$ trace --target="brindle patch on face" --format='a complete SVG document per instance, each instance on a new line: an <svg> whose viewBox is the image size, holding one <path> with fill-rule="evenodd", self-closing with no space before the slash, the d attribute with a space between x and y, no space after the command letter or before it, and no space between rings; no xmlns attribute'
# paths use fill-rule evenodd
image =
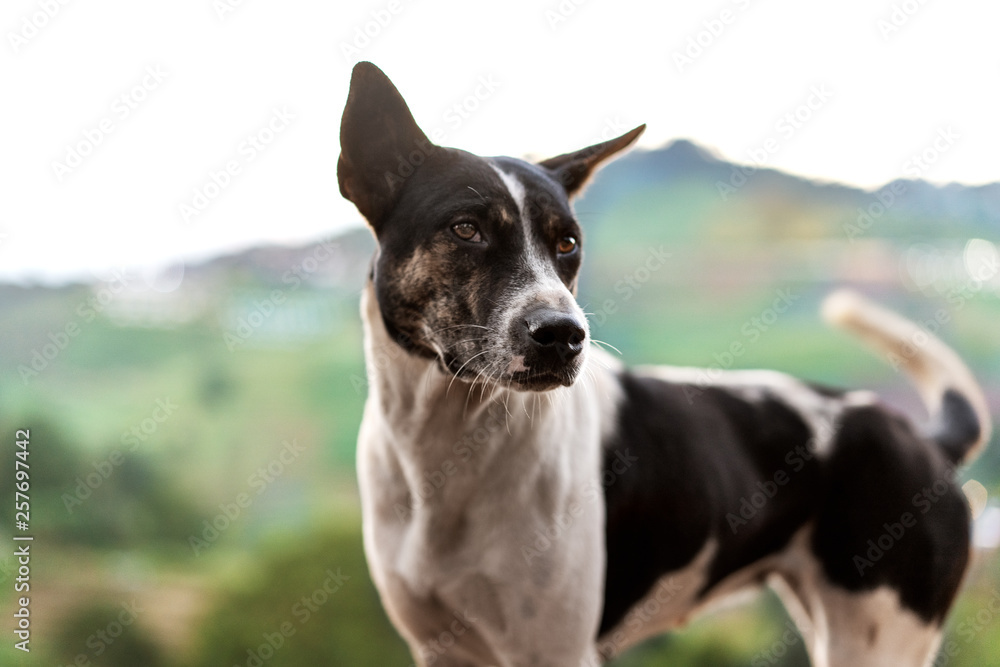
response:
<svg viewBox="0 0 1000 667"><path fill-rule="evenodd" d="M498 208L498 216L501 222L506 225L512 225L517 222L517 218L506 206Z"/></svg>
<svg viewBox="0 0 1000 667"><path fill-rule="evenodd" d="M581 250L561 256L555 248L564 236L582 237L560 185L539 167L511 158L483 158L448 148L438 152L407 181L397 206L380 227L375 286L386 327L410 352L438 360L444 369L467 381L495 381L521 389L544 389L573 382L583 360L579 358L558 369L545 369L545 378L534 377L528 341L516 331L527 309L546 303L584 318L570 292L575 288ZM451 228L458 222L475 224L483 242L475 243L460 239Z"/></svg>

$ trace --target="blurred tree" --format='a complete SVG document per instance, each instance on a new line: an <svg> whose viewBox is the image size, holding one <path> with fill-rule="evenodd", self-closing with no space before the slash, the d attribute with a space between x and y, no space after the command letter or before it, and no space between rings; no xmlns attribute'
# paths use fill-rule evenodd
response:
<svg viewBox="0 0 1000 667"><path fill-rule="evenodd" d="M62 627L52 646L58 647L56 658L60 664L74 665L81 655L85 656L88 662L84 663L104 667L161 667L168 664L159 646L148 638L141 624L141 620L131 611L107 601L100 601L76 611Z"/></svg>
<svg viewBox="0 0 1000 667"><path fill-rule="evenodd" d="M261 662L271 667L298 667L302 665L381 665L405 667L413 663L406 647L388 621L369 577L362 550L360 531L353 527L322 530L310 535L298 535L292 543L273 548L263 555L258 570L242 573L239 581L225 586L218 605L205 621L201 655L196 664L201 667L224 665L252 666Z"/></svg>

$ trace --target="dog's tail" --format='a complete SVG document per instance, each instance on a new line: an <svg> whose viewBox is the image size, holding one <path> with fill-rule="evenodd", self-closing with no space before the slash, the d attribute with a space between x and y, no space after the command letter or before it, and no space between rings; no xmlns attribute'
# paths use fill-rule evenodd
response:
<svg viewBox="0 0 1000 667"><path fill-rule="evenodd" d="M947 457L954 464L971 462L990 439L992 423L983 392L968 368L955 352L936 337L914 323L848 290L839 290L828 296L822 306L823 317L828 323L856 334L879 352L886 355L890 363L897 369L902 368L913 380L919 393L931 416L928 437L940 446Z"/></svg>

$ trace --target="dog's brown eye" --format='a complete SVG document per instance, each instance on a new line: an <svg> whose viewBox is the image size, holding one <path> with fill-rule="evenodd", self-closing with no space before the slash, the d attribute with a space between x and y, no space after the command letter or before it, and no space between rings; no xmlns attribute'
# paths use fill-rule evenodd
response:
<svg viewBox="0 0 1000 667"><path fill-rule="evenodd" d="M577 246L577 241L575 237L569 236L561 238L557 246L557 252L560 254L570 254Z"/></svg>
<svg viewBox="0 0 1000 667"><path fill-rule="evenodd" d="M453 232L462 240L477 243L482 241L481 235L477 227L472 223L466 222L463 222L452 225Z"/></svg>

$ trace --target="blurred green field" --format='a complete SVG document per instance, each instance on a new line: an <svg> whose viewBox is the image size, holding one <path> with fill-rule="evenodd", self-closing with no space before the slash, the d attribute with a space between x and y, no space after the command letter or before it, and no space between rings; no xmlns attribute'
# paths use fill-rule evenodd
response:
<svg viewBox="0 0 1000 667"><path fill-rule="evenodd" d="M352 471L355 441L365 391L358 316L348 310L335 340L228 352L219 329L201 322L167 331L124 328L100 321L85 329L52 365L27 384L8 371L0 388L5 408L0 433L31 427L34 512L38 553L34 565L39 664L70 664L79 654L100 665L243 665L286 622L292 630L267 665L314 664L320 657L334 665L410 665L406 651L385 618L367 576L360 545L360 520ZM770 299L766 290L755 299L740 293L707 305L678 290L664 299L670 310L652 306L671 287L651 285L628 302L594 334L622 349L626 360L714 364L716 352L743 338L739 328ZM723 612L678 635L655 640L615 663L621 667L660 664L746 665L775 645L783 654L764 664L807 665L800 643L785 647L781 639L787 619L772 595L747 608ZM806 303L755 343L748 342L738 367L778 367L823 382L877 385L906 395L906 383L884 364L859 362L855 343L820 326L812 303ZM122 603L135 598L148 609L102 655L92 633L114 622ZM329 569L351 577L304 624L292 611L296 601L322 585ZM1000 584L994 564L981 572L956 617L973 613ZM996 303L969 307L955 328L976 343L977 321L998 321ZM276 461L285 442L300 442L303 451L261 489L254 472ZM203 523L219 518L241 493L253 498L214 540ZM172 414L141 440L128 435L154 413L158 400L177 405ZM953 665L985 665L979 637L966 643ZM995 449L973 471L996 490ZM116 450L124 461L92 490L85 483L104 468ZM981 633L1000 639L1000 625L989 623ZM0 505L4 525L11 525L12 509ZM10 476L9 460L2 461L0 475ZM204 542L192 548L192 535Z"/></svg>
<svg viewBox="0 0 1000 667"><path fill-rule="evenodd" d="M306 264L311 248L265 251L191 270L173 295L136 290L88 320L79 307L100 294L101 285L0 287L0 435L10 453L15 429L31 429L33 650L29 657L0 642L0 664L145 666L218 665L411 665L411 659L383 613L368 577L362 551L353 451L366 390L357 300L371 243L362 232L335 241L345 253L296 284L283 278ZM778 369L824 384L873 387L902 409L917 410L917 398L903 377L848 338L821 325L817 312L820 299L835 286L851 283L920 322L947 313L940 335L957 348L983 382L995 407L1000 403L1000 290L978 289L960 302L953 297L962 277L948 274L917 285L900 270L912 248L934 244L944 258L961 258L962 243L984 230L979 219L951 221L899 213L862 243L847 242L840 229L855 214L840 189L811 199L793 188L780 197L747 191L724 206L710 180L676 181L670 187L629 189L640 176L608 170L608 188L590 192L578 207L586 228L587 260L578 298L589 313L594 337L617 347L626 362ZM798 634L787 634L788 619L772 594L764 593L748 606L718 612L675 635L655 639L615 662L615 667L772 665L803 667L808 664ZM1000 626L990 604L1000 587L1000 568L994 549L981 550L949 627L956 654L940 664L963 667L999 664ZM994 496L1000 489L1000 450L994 445L963 477L979 479ZM228 337L277 289L286 299L237 345ZM9 550L0 555L0 609L10 625L14 566ZM80 329L40 370L24 372L70 323ZM14 507L0 503L0 538L9 543ZM765 326L755 323L784 294L789 308ZM8 489L14 457L0 458L0 488ZM183 316L160 318L159 312L182 307ZM670 257L650 269L655 250ZM734 343L741 344L739 356L726 356Z"/></svg>

